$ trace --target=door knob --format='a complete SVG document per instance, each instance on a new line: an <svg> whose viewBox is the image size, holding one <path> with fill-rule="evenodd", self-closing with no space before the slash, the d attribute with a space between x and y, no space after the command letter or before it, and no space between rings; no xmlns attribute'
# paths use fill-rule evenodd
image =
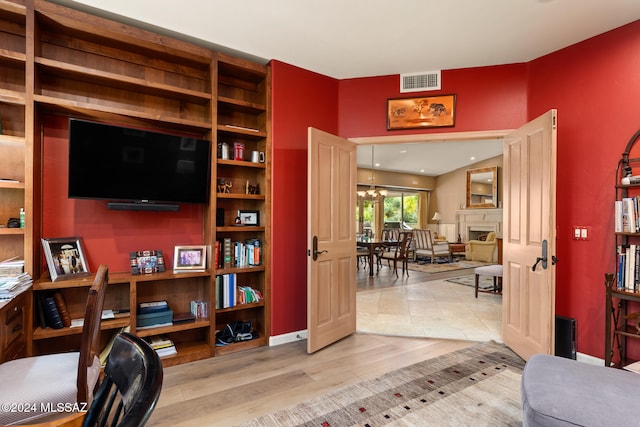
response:
<svg viewBox="0 0 640 427"><path fill-rule="evenodd" d="M547 269L548 249L548 244L547 240L543 240L542 245L542 252L541 256L536 258L536 261L532 267L532 271L535 271L537 266L541 261L542 263L542 267L543 269Z"/></svg>
<svg viewBox="0 0 640 427"><path fill-rule="evenodd" d="M316 261L319 255L323 253L328 252L327 250L318 251L318 246L317 248L318 243L318 239L317 236L315 236L313 237L312 256L314 261Z"/></svg>

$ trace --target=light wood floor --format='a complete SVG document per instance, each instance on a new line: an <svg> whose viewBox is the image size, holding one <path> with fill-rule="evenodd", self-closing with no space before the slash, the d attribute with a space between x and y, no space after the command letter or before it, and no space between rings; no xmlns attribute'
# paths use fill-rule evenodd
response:
<svg viewBox="0 0 640 427"><path fill-rule="evenodd" d="M306 354L306 340L273 347L265 347L234 354L166 368L161 397L147 426L230 426L312 398L338 388L434 357L475 344L469 341L392 337L357 333L311 355ZM400 274L398 279L388 267L370 277L367 268L361 268L357 273L357 290L388 288L461 275L461 270L438 274L429 274L411 271L409 276Z"/></svg>
<svg viewBox="0 0 640 427"><path fill-rule="evenodd" d="M357 333L311 355L306 354L306 340L273 347L263 347L236 354L217 357L165 369L163 388L159 402L147 426L230 426L308 399L364 379L373 378L390 371L472 345L474 343L463 341L389 337Z"/></svg>

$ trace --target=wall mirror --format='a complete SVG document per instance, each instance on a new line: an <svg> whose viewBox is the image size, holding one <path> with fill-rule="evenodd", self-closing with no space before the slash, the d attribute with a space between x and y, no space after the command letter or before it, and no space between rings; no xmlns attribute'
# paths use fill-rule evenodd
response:
<svg viewBox="0 0 640 427"><path fill-rule="evenodd" d="M485 168L467 169L467 174L466 203L468 208L495 208L498 206L497 193L497 167L489 167Z"/></svg>

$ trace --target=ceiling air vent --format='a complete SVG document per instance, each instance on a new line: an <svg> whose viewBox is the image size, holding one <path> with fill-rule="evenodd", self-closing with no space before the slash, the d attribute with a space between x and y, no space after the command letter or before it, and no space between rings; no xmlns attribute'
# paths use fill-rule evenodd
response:
<svg viewBox="0 0 640 427"><path fill-rule="evenodd" d="M431 71L427 72L423 72L400 74L400 93L410 92L414 92L432 90L437 90L441 89L441 71Z"/></svg>

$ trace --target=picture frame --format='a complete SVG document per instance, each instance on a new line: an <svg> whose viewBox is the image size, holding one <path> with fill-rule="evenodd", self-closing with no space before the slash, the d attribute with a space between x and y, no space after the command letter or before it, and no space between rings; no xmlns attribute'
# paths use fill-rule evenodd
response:
<svg viewBox="0 0 640 427"><path fill-rule="evenodd" d="M175 246L174 253L174 258L173 269L174 273L187 272L202 272L206 271L207 249L205 245L191 245L189 246Z"/></svg>
<svg viewBox="0 0 640 427"><path fill-rule="evenodd" d="M455 125L455 112L456 96L453 94L432 96L404 98L395 98L387 100L387 130L418 129L436 127L451 127Z"/></svg>
<svg viewBox="0 0 640 427"><path fill-rule="evenodd" d="M255 210L238 210L239 225L252 226L259 226L259 211Z"/></svg>
<svg viewBox="0 0 640 427"><path fill-rule="evenodd" d="M64 237L60 238L41 238L42 245L51 279L52 282L88 276L90 271L80 237Z"/></svg>
<svg viewBox="0 0 640 427"><path fill-rule="evenodd" d="M142 251L134 251L130 252L130 266L132 275L143 274L151 274L165 271L165 265L162 250L144 250Z"/></svg>

